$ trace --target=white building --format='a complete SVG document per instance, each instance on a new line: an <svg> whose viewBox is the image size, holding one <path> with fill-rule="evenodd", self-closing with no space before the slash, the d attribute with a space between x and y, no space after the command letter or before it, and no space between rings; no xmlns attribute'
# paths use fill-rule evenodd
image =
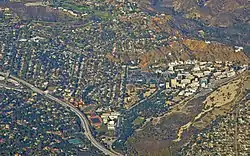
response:
<svg viewBox="0 0 250 156"><path fill-rule="evenodd" d="M191 70L196 71L200 71L200 66L197 64L195 64L194 68Z"/></svg>
<svg viewBox="0 0 250 156"><path fill-rule="evenodd" d="M111 112L110 116L108 117L112 120L117 119L120 114L119 112Z"/></svg>
<svg viewBox="0 0 250 156"><path fill-rule="evenodd" d="M198 63L201 65L205 65L209 62L204 61L203 63L202 61Z"/></svg>
<svg viewBox="0 0 250 156"><path fill-rule="evenodd" d="M175 70L174 69L174 65L169 65L169 66L168 70L171 71Z"/></svg>
<svg viewBox="0 0 250 156"><path fill-rule="evenodd" d="M186 78L192 80L195 78L193 75L189 74L188 75L187 73Z"/></svg>
<svg viewBox="0 0 250 156"><path fill-rule="evenodd" d="M222 74L219 70L218 72L213 73L213 76L216 77L217 77Z"/></svg>
<svg viewBox="0 0 250 156"><path fill-rule="evenodd" d="M183 65L184 63L184 61L178 61L179 64Z"/></svg>
<svg viewBox="0 0 250 156"><path fill-rule="evenodd" d="M191 60L187 60L186 62L185 60L185 64L192 64L192 61Z"/></svg>
<svg viewBox="0 0 250 156"><path fill-rule="evenodd" d="M5 80L5 77L0 76L0 81L1 81Z"/></svg>
<svg viewBox="0 0 250 156"><path fill-rule="evenodd" d="M189 96L194 94L190 92L187 92L183 95L187 97Z"/></svg>
<svg viewBox="0 0 250 156"><path fill-rule="evenodd" d="M218 76L218 79L222 79L227 77L227 73L225 72L222 73L222 74Z"/></svg>
<svg viewBox="0 0 250 156"><path fill-rule="evenodd" d="M235 51L236 53L242 51L243 51L243 47L235 46Z"/></svg>
<svg viewBox="0 0 250 156"><path fill-rule="evenodd" d="M107 128L108 126L108 130L115 130L115 122L113 121L109 121L108 124Z"/></svg>
<svg viewBox="0 0 250 156"><path fill-rule="evenodd" d="M220 61L214 61L218 64L222 64L224 62Z"/></svg>
<svg viewBox="0 0 250 156"><path fill-rule="evenodd" d="M208 67L208 68L210 71L214 71L216 69L212 67Z"/></svg>
<svg viewBox="0 0 250 156"><path fill-rule="evenodd" d="M104 113L101 115L102 121L103 119L104 124L107 124L109 116L110 116L110 113Z"/></svg>
<svg viewBox="0 0 250 156"><path fill-rule="evenodd" d="M169 89L170 87L170 83L168 82L167 81L165 85L166 89Z"/></svg>
<svg viewBox="0 0 250 156"><path fill-rule="evenodd" d="M194 81L196 82L193 82L189 85L193 88L201 86L200 85L198 81Z"/></svg>
<svg viewBox="0 0 250 156"><path fill-rule="evenodd" d="M178 94L179 96L183 96L185 92L184 90L180 91Z"/></svg>
<svg viewBox="0 0 250 156"><path fill-rule="evenodd" d="M183 84L187 84L191 83L191 80L189 79L182 79L181 82Z"/></svg>
<svg viewBox="0 0 250 156"><path fill-rule="evenodd" d="M107 124L108 120L108 118L103 118L103 123L106 124Z"/></svg>
<svg viewBox="0 0 250 156"><path fill-rule="evenodd" d="M230 71L227 73L227 77L232 77L236 75L236 72L234 71Z"/></svg>
<svg viewBox="0 0 250 156"><path fill-rule="evenodd" d="M207 88L207 84L203 82L201 84L202 89L203 88Z"/></svg>
<svg viewBox="0 0 250 156"><path fill-rule="evenodd" d="M179 83L181 84L177 84L178 87L185 88L186 86L186 84Z"/></svg>
<svg viewBox="0 0 250 156"><path fill-rule="evenodd" d="M195 93L196 92L198 88L196 87L194 88L189 89L189 90L191 93Z"/></svg>
<svg viewBox="0 0 250 156"><path fill-rule="evenodd" d="M202 72L196 72L198 73L193 73L193 75L199 77L199 78L204 76Z"/></svg>
<svg viewBox="0 0 250 156"><path fill-rule="evenodd" d="M207 68L205 65L203 65L199 67L201 68L199 69L203 70Z"/></svg>
<svg viewBox="0 0 250 156"><path fill-rule="evenodd" d="M203 72L205 76L206 76L210 75L211 71L205 71Z"/></svg>
<svg viewBox="0 0 250 156"><path fill-rule="evenodd" d="M171 79L171 86L172 88L176 88L178 84L177 80L175 79Z"/></svg>

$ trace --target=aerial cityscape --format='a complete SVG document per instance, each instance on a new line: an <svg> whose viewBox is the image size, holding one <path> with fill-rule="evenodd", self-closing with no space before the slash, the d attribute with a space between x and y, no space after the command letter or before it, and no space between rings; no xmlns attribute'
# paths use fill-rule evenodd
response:
<svg viewBox="0 0 250 156"><path fill-rule="evenodd" d="M0 156L58 156L165 156L250 156L250 129L250 22L250 1L244 0L0 0Z"/></svg>

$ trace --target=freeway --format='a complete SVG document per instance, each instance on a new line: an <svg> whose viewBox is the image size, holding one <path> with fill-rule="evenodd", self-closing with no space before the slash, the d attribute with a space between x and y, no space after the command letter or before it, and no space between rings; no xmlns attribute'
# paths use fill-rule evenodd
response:
<svg viewBox="0 0 250 156"><path fill-rule="evenodd" d="M45 97L62 105L62 106L70 108L70 110L74 112L80 119L81 121L81 125L85 132L84 133L91 143L97 148L102 151L105 155L114 156L119 156L123 154L121 154L116 152L114 153L107 149L98 142L93 136L89 127L90 127L89 123L87 119L83 113L76 108L71 104L63 101L49 94L47 94L43 91L29 83L25 81L14 76L10 75L6 73L0 72L0 75L10 78L20 83L29 88L33 91Z"/></svg>

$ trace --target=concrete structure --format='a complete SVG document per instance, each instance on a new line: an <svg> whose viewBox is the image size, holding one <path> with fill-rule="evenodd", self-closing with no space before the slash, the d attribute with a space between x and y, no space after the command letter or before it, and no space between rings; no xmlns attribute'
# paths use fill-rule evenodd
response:
<svg viewBox="0 0 250 156"><path fill-rule="evenodd" d="M213 73L213 76L216 77L217 77L222 74L219 70L218 72Z"/></svg>
<svg viewBox="0 0 250 156"><path fill-rule="evenodd" d="M185 79L181 80L182 85L183 84L187 84L191 83L191 80L189 79Z"/></svg>
<svg viewBox="0 0 250 156"><path fill-rule="evenodd" d="M203 77L204 74L201 72L195 72L197 73L193 73L193 75L198 77L200 77L198 78Z"/></svg>
<svg viewBox="0 0 250 156"><path fill-rule="evenodd" d="M108 126L108 130L115 130L115 122L113 121L109 121L108 124L107 128Z"/></svg>
<svg viewBox="0 0 250 156"><path fill-rule="evenodd" d="M235 51L236 53L242 51L243 51L243 47L237 46L235 46Z"/></svg>
<svg viewBox="0 0 250 156"><path fill-rule="evenodd" d="M184 90L180 91L178 94L179 96L183 96L185 92Z"/></svg>
<svg viewBox="0 0 250 156"><path fill-rule="evenodd" d="M206 76L210 75L211 71L207 70L209 71L205 71L203 72L205 76Z"/></svg>
<svg viewBox="0 0 250 156"><path fill-rule="evenodd" d="M174 70L174 66L172 65L170 65L168 69L169 71L173 71Z"/></svg>
<svg viewBox="0 0 250 156"><path fill-rule="evenodd" d="M5 77L0 76L0 81L1 81L5 80Z"/></svg>
<svg viewBox="0 0 250 156"><path fill-rule="evenodd" d="M111 112L109 117L111 120L118 119L118 118L120 114L119 112Z"/></svg>
<svg viewBox="0 0 250 156"><path fill-rule="evenodd" d="M236 75L236 72L234 71L230 71L227 73L227 77L232 77Z"/></svg>
<svg viewBox="0 0 250 156"><path fill-rule="evenodd" d="M199 65L197 64L196 63L193 69L193 71L200 71L201 70Z"/></svg>
<svg viewBox="0 0 250 156"><path fill-rule="evenodd" d="M176 88L178 83L176 79L171 79L170 84L171 84L171 88Z"/></svg>
<svg viewBox="0 0 250 156"><path fill-rule="evenodd" d="M168 89L170 88L170 82L166 82L165 86L167 90Z"/></svg>
<svg viewBox="0 0 250 156"><path fill-rule="evenodd" d="M208 79L206 78L202 78L201 77L200 82L201 87L206 88L208 83Z"/></svg>

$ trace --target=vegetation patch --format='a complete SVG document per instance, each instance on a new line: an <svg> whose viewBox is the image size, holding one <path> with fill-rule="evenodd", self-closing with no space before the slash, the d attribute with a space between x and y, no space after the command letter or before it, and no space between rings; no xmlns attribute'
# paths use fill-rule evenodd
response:
<svg viewBox="0 0 250 156"><path fill-rule="evenodd" d="M133 122L134 125L140 125L144 122L144 118L142 117L137 117Z"/></svg>

